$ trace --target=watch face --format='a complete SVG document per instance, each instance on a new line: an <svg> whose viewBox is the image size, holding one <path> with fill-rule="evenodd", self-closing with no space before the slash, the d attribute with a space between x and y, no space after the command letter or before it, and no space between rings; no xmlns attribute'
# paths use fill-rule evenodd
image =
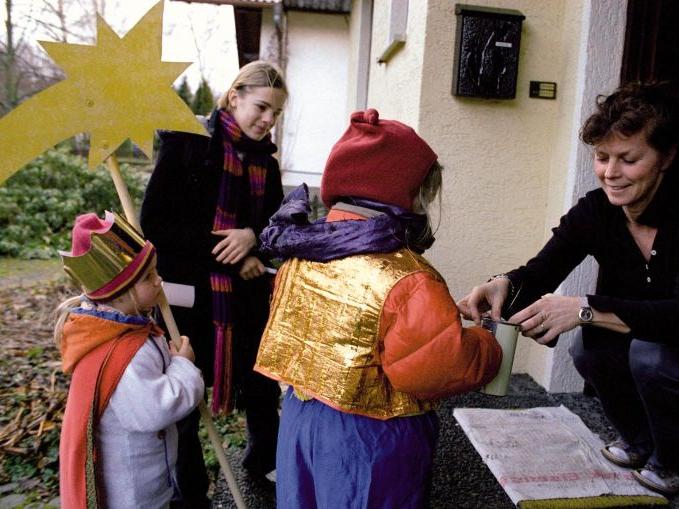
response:
<svg viewBox="0 0 679 509"><path fill-rule="evenodd" d="M591 322L593 318L593 313L590 307L582 307L579 312L579 319L583 322Z"/></svg>

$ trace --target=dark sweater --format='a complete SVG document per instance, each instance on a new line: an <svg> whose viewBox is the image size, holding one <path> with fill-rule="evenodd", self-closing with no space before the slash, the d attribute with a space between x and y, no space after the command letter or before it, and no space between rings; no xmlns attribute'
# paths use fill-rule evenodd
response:
<svg viewBox="0 0 679 509"><path fill-rule="evenodd" d="M622 334L598 327L583 327L584 341L619 340L625 336L648 341L679 344L679 176L677 167L672 167L663 181L654 198L639 219L640 223L658 228L649 262L645 260L627 227L625 214L621 207L612 205L601 188L589 192L562 218L559 225L553 229L553 236L536 256L525 265L508 273L516 290L521 288L517 299L509 313L514 313L538 299L541 295L553 291L587 255L593 256L600 266L595 295L588 296L590 305L598 311L615 313L632 331L628 334Z"/></svg>

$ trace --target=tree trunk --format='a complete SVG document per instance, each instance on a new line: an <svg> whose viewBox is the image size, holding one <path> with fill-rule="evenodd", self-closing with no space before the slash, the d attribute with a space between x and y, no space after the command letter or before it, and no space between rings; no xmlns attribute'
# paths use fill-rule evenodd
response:
<svg viewBox="0 0 679 509"><path fill-rule="evenodd" d="M5 4L7 15L6 23L7 41L6 51L3 58L5 98L2 105L5 113L18 105L18 98L16 78L16 49L14 45L14 28L12 22L12 0L5 0Z"/></svg>

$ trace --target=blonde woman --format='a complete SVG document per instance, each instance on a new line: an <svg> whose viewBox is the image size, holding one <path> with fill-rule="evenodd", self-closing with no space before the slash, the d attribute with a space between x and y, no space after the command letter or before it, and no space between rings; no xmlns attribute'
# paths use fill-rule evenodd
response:
<svg viewBox="0 0 679 509"><path fill-rule="evenodd" d="M263 476L274 469L278 422L277 411L280 391L277 385L252 371L261 332L267 320L270 280L264 275L266 259L257 252L257 236L280 204L283 195L279 167L272 154L277 150L269 134L281 114L287 95L285 82L279 70L267 62L255 61L243 67L207 122L210 137L174 132L161 133L161 145L141 210L142 229L158 248L158 271L166 281L194 286L196 298L193 308L173 308L180 332L193 338L197 366L202 369L208 385L213 384L213 412L228 412L236 407L246 410L249 446L243 464L252 475ZM208 483L197 433L199 416L194 412L183 425L180 438L178 470L180 486L186 507L196 508L209 507L207 496Z"/></svg>

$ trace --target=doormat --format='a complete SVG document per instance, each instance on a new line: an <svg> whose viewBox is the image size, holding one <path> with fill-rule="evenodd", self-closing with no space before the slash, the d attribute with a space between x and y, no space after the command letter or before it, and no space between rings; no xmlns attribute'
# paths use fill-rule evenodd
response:
<svg viewBox="0 0 679 509"><path fill-rule="evenodd" d="M603 441L586 427L579 417L563 406L513 410L462 408L454 410L454 416L475 448L514 504L523 509L571 509L668 506L667 499L641 486L633 477L630 470L611 464L601 455L600 450L604 445Z"/></svg>

